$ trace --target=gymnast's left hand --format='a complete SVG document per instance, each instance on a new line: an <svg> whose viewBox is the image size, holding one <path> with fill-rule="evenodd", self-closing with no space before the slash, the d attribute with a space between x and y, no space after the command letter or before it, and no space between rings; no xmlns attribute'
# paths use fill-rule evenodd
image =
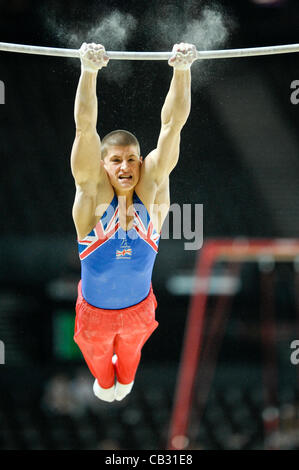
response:
<svg viewBox="0 0 299 470"><path fill-rule="evenodd" d="M84 42L81 46L79 50L82 70L92 72L96 72L102 68L102 67L106 67L109 61L109 57L107 56L106 51L104 46L100 44L90 43L86 43Z"/></svg>
<svg viewBox="0 0 299 470"><path fill-rule="evenodd" d="M185 43L174 44L172 51L172 55L169 60L168 64L178 70L188 70L191 66L194 61L198 59L198 54L195 45Z"/></svg>

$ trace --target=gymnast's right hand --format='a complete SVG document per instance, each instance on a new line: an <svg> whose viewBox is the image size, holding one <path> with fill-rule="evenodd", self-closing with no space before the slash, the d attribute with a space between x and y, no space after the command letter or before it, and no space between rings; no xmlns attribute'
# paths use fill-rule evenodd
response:
<svg viewBox="0 0 299 470"><path fill-rule="evenodd" d="M109 61L109 57L107 56L106 51L104 46L100 44L90 43L86 43L84 42L81 46L79 50L81 62L81 68L83 71L96 72L102 68L102 67L106 67Z"/></svg>

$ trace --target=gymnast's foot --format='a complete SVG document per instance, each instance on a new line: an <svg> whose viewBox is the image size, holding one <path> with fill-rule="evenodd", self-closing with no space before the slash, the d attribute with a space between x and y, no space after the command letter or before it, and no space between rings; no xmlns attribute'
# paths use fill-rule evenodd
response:
<svg viewBox="0 0 299 470"><path fill-rule="evenodd" d="M116 383L115 390L115 398L117 401L121 401L126 396L130 393L134 383L134 381L128 384L122 384L117 381Z"/></svg>
<svg viewBox="0 0 299 470"><path fill-rule="evenodd" d="M106 389L102 388L98 383L97 379L96 379L93 386L93 391L96 397L102 400L107 402L111 402L114 401L115 397L115 385L114 385L110 388Z"/></svg>

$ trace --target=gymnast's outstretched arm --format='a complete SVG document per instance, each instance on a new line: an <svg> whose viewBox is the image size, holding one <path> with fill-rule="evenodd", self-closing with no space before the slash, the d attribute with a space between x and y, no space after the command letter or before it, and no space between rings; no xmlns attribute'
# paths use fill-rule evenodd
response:
<svg viewBox="0 0 299 470"><path fill-rule="evenodd" d="M173 51L173 56L169 59L169 63L173 68L173 74L169 90L164 103L161 114L161 128L156 149L151 152L145 160L146 166L145 171L160 185L170 173L176 165L179 157L180 139L180 133L189 116L191 107L191 73L190 68L192 63L197 57L197 52L195 46L188 44L182 43L174 46Z"/></svg>
<svg viewBox="0 0 299 470"><path fill-rule="evenodd" d="M73 209L73 217L79 239L83 239L94 226L96 218L95 214L96 210L96 197L99 183L103 191L111 189L106 173L101 163L101 141L96 129L97 124L98 104L96 92L97 78L98 70L107 65L109 59L106 55L104 47L100 45L83 43L80 50L81 64L81 73L76 93L74 114L76 127L76 133L71 155L71 167L76 187L76 194Z"/></svg>

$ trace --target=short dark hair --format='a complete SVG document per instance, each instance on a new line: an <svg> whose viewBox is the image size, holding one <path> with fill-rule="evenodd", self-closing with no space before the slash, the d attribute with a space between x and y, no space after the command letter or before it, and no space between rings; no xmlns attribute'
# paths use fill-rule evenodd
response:
<svg viewBox="0 0 299 470"><path fill-rule="evenodd" d="M109 146L125 146L134 145L138 148L138 153L140 156L140 147L139 143L137 139L131 132L124 130L116 130L106 134L102 140L101 138L101 156L103 160L107 153Z"/></svg>

